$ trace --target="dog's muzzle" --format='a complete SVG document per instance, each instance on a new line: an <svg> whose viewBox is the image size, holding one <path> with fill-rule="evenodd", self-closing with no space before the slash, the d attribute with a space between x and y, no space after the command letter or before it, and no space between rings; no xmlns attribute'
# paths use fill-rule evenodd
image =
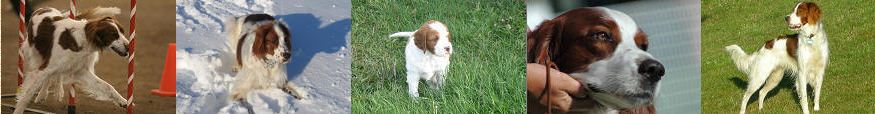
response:
<svg viewBox="0 0 875 114"><path fill-rule="evenodd" d="M127 57L129 53L128 52L129 48L128 50L129 45L125 45L123 48L115 47L117 46L110 47L113 51L114 52L120 56Z"/></svg>

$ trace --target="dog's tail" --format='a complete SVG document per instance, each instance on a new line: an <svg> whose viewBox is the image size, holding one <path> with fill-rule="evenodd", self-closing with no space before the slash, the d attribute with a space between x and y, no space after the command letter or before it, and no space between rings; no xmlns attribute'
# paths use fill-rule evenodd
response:
<svg viewBox="0 0 875 114"><path fill-rule="evenodd" d="M751 58L751 56L746 53L740 46L736 45L730 45L725 47L725 51L730 54L730 56L737 68L743 72L747 74L750 70L749 67L752 61Z"/></svg>
<svg viewBox="0 0 875 114"><path fill-rule="evenodd" d="M393 37L406 37L408 38L413 36L414 34L414 32L399 32L395 33L389 36L390 38Z"/></svg>
<svg viewBox="0 0 875 114"><path fill-rule="evenodd" d="M80 19L89 19L87 20L96 19L101 19L105 17L113 17L117 15L121 14L121 10L119 8L115 7L95 7L97 8L92 8L84 11L75 18Z"/></svg>
<svg viewBox="0 0 875 114"><path fill-rule="evenodd" d="M226 19L225 24L225 31L224 31L227 36L226 40L227 39L225 51L229 53L236 53L236 48L240 39L241 39L241 33L243 25L242 19L236 16L230 18Z"/></svg>
<svg viewBox="0 0 875 114"><path fill-rule="evenodd" d="M233 66L232 71L236 71L235 72L241 68L240 63L242 61L238 61L239 58L236 58L237 53L239 53L238 47L240 40L244 37L240 36L243 35L241 32L243 28L244 21L243 17L234 16L229 18L224 22L225 28L224 34L226 34L227 39L224 50L222 50L222 51L227 54L223 54L226 60L232 60L230 61L225 61L228 62L232 62Z"/></svg>

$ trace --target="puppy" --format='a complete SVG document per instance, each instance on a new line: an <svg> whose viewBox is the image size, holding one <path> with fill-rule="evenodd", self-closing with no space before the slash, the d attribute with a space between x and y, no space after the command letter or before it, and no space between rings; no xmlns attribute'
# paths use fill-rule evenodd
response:
<svg viewBox="0 0 875 114"><path fill-rule="evenodd" d="M433 20L429 20L418 29L412 32L398 32L389 36L392 37L407 37L408 41L405 52L407 75L408 93L411 98L419 98L418 85L420 79L427 81L430 87L437 89L440 89L443 85L450 61L450 57L453 52L452 45L450 41L450 34L447 26L440 22Z"/></svg>
<svg viewBox="0 0 875 114"><path fill-rule="evenodd" d="M290 52L291 50L290 33L285 23L279 20L276 20L273 16L265 14L253 14L249 15L234 17L226 22L228 38L228 46L235 57L235 68L237 78L231 91L230 98L233 100L241 100L246 97L247 93L252 90L271 88L280 88L298 99L302 99L306 97L306 93L287 80L286 68L285 65L289 60L291 56Z"/></svg>
<svg viewBox="0 0 875 114"><path fill-rule="evenodd" d="M586 7L566 11L553 19L544 21L527 36L527 62L548 65L553 62L559 71L569 74L574 78L582 80L581 84L587 84L586 96L577 96L572 105L571 113L616 113L617 111L640 107L646 107L653 113L652 102L657 92L658 84L664 74L663 65L647 51L648 43L647 35L639 28L631 17L621 12L602 7Z"/></svg>
<svg viewBox="0 0 875 114"><path fill-rule="evenodd" d="M749 99L756 90L760 88L758 101L760 110L763 106L763 100L768 92L776 87L783 77L785 72L796 74L796 87L803 113L809 113L808 106L807 86L810 84L814 89L814 111L820 110L819 106L820 92L824 74L828 60L828 48L827 37L820 19L821 13L817 5L810 2L803 2L797 4L792 13L785 18L790 29L798 32L798 34L782 36L776 39L767 41L759 50L749 55L737 45L726 46L725 49L731 56L738 69L748 75L749 83L742 99L740 113L744 113Z"/></svg>
<svg viewBox="0 0 875 114"><path fill-rule="evenodd" d="M37 93L35 102L39 102L47 96L51 91L55 91L60 101L64 95L64 87L74 85L90 97L102 101L110 101L121 107L126 107L128 101L124 98L109 84L97 76L94 71L95 65L99 58L99 52L108 50L126 58L128 56L129 42L122 27L113 16L120 14L120 9L114 7L110 8L100 7L84 11L77 19L66 18L66 14L54 8L40 8L33 12L32 18L28 22L28 36L22 45L19 53L25 58L24 81L21 87L22 92L17 94L19 100L13 113L21 114Z"/></svg>

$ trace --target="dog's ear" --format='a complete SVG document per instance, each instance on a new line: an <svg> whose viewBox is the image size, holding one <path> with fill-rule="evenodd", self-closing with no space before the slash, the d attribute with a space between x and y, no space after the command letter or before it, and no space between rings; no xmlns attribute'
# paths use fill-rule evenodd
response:
<svg viewBox="0 0 875 114"><path fill-rule="evenodd" d="M814 24L818 23L818 20L819 22L821 16L821 12L819 8L816 4L812 3L806 3L808 4L807 7L808 9L806 13L807 19L809 23Z"/></svg>
<svg viewBox="0 0 875 114"><path fill-rule="evenodd" d="M559 20L546 20L540 24L537 28L527 34L527 62L530 63L546 64L546 59L554 57L550 54L554 54L558 53L558 44L554 41L559 41L561 38L561 32L563 28Z"/></svg>
<svg viewBox="0 0 875 114"><path fill-rule="evenodd" d="M260 58L265 59L266 55L271 55L275 54L273 50L275 50L278 46L278 42L279 38L275 30L273 25L266 24L268 25L260 25L255 31L255 40L251 50L254 55Z"/></svg>
<svg viewBox="0 0 875 114"><path fill-rule="evenodd" d="M99 20L90 20L86 25L85 30L87 39L94 45L97 47L105 47L109 46L112 42L120 38L118 29L120 29L121 28L116 28L115 23L112 19L111 17L107 17Z"/></svg>
<svg viewBox="0 0 875 114"><path fill-rule="evenodd" d="M416 47L420 49L425 50L429 53L435 54L435 46L439 37L439 33L435 30L431 28L430 28L429 24L432 23L437 22L432 20L433 21L429 21L424 24L415 32L413 36L414 38L414 43Z"/></svg>

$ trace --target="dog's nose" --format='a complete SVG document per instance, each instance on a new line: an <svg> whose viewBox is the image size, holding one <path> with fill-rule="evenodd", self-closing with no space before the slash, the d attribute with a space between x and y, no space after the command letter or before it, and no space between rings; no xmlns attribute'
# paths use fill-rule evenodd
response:
<svg viewBox="0 0 875 114"><path fill-rule="evenodd" d="M282 53L281 57L282 55L283 58L284 63L286 61L288 61L291 56L291 54L287 52L283 52L285 53Z"/></svg>
<svg viewBox="0 0 875 114"><path fill-rule="evenodd" d="M648 79L655 82L656 81L660 80L661 78L664 74L664 69L663 65L659 62L655 60L651 59L647 59L639 64L639 67L638 72L643 75L646 75Z"/></svg>
<svg viewBox="0 0 875 114"><path fill-rule="evenodd" d="M789 20L790 16L785 16L785 21L788 22L789 22Z"/></svg>

